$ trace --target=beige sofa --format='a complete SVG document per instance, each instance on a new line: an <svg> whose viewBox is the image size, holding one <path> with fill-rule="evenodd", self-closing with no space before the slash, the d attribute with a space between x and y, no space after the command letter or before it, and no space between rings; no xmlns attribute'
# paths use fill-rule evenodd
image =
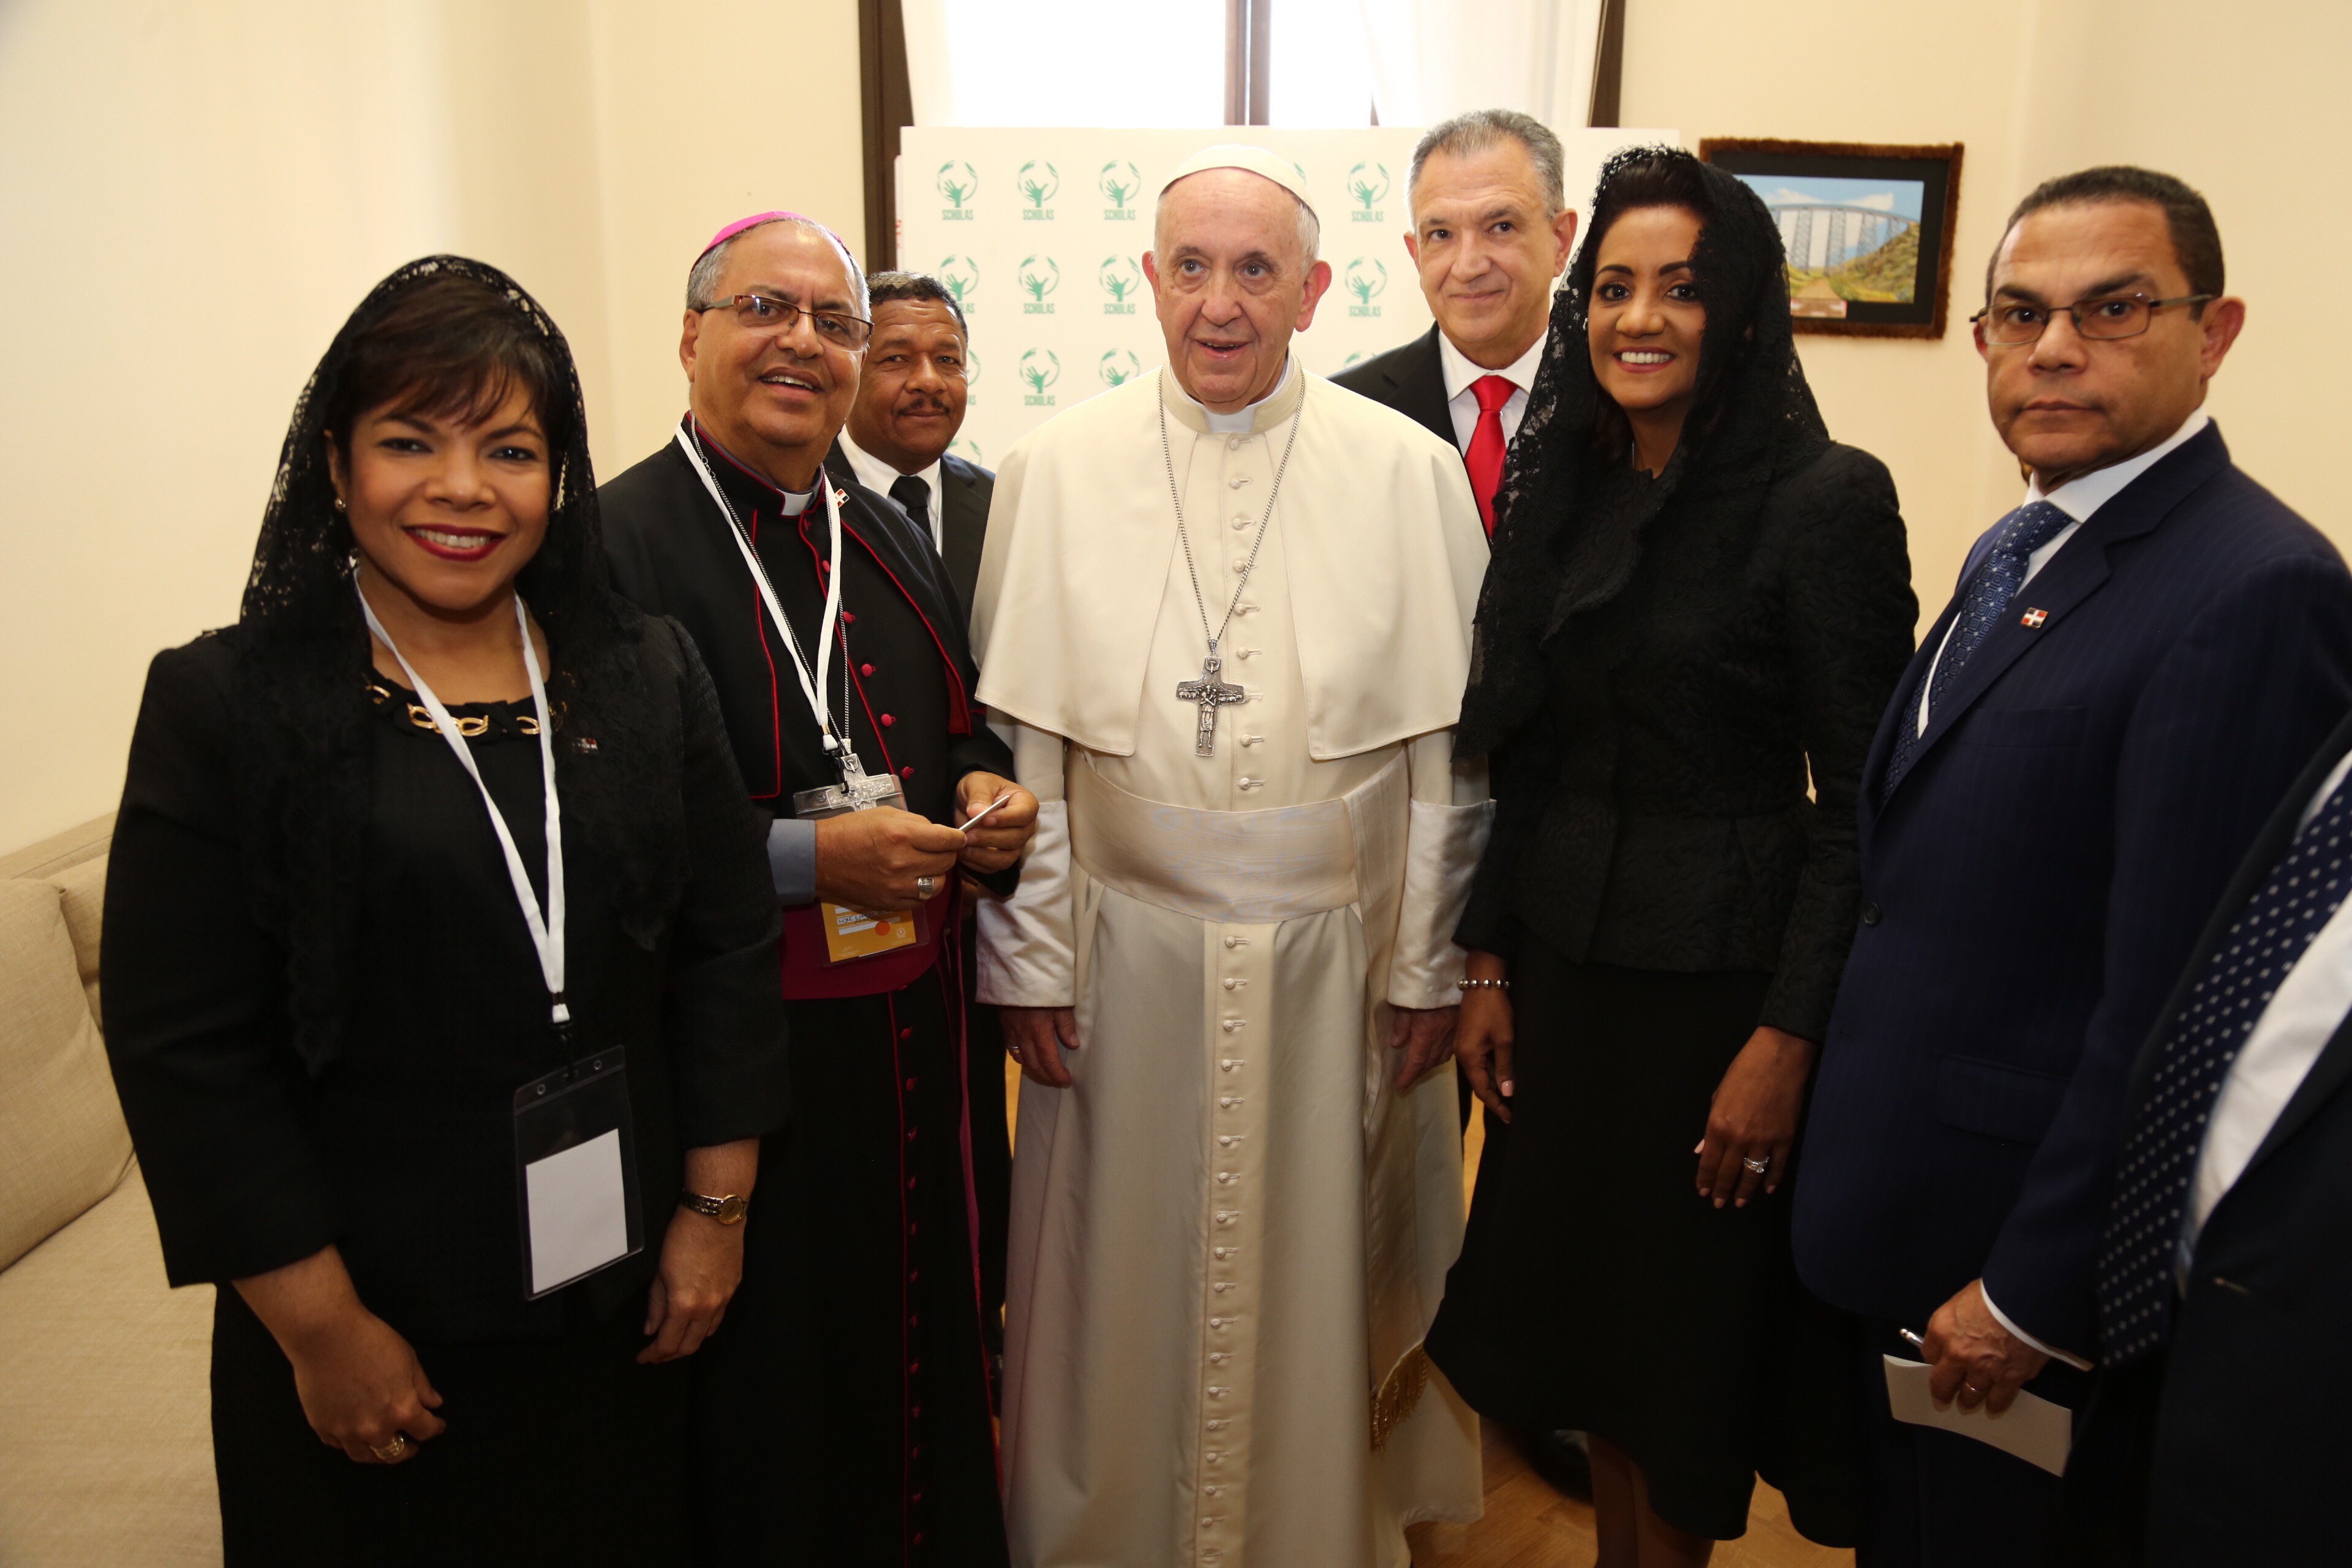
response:
<svg viewBox="0 0 2352 1568"><path fill-rule="evenodd" d="M175 1568L222 1561L209 1429L208 1375L212 1289L168 1289L154 1221L108 1070L99 1024L99 936L110 816L0 860L0 1563L16 1568Z"/></svg>

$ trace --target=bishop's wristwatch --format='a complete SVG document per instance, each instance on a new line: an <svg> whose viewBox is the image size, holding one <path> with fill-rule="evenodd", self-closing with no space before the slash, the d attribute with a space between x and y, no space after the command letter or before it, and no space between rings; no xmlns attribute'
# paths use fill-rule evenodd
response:
<svg viewBox="0 0 2352 1568"><path fill-rule="evenodd" d="M712 1196L688 1190L682 1192L679 1200L682 1206L716 1220L724 1226L740 1224L745 1219L749 1200L747 1196L735 1194Z"/></svg>

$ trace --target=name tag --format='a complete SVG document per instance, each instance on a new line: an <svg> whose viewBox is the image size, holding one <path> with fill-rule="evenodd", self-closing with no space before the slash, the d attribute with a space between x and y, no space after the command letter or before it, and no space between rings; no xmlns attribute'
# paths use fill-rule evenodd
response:
<svg viewBox="0 0 2352 1568"><path fill-rule="evenodd" d="M820 902L819 911L826 943L828 963L835 963L870 957L915 945L921 938L919 910L869 912L845 906Z"/></svg>
<svg viewBox="0 0 2352 1568"><path fill-rule="evenodd" d="M534 1300L635 1254L643 1244L625 1053L614 1047L523 1086L515 1094L516 1166L525 1295Z"/></svg>

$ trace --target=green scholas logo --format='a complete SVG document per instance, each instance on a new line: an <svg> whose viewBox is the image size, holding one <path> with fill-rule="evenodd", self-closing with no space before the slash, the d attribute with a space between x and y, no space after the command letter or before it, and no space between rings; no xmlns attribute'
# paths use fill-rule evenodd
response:
<svg viewBox="0 0 2352 1568"><path fill-rule="evenodd" d="M968 256L951 255L943 258L933 273L953 294L961 310L969 315L976 307L974 298L981 279L976 263Z"/></svg>
<svg viewBox="0 0 2352 1568"><path fill-rule="evenodd" d="M952 160L940 165L935 176L935 187L949 204L942 213L943 219L953 221L971 221L975 215L967 204L979 184L976 170L967 162Z"/></svg>
<svg viewBox="0 0 2352 1568"><path fill-rule="evenodd" d="M1024 258L1016 274L1016 281L1029 298L1023 302L1024 314L1055 314L1055 305L1045 298L1059 287L1059 268L1050 257L1032 256Z"/></svg>
<svg viewBox="0 0 2352 1568"><path fill-rule="evenodd" d="M1350 198L1358 205L1350 214L1351 221L1363 222L1384 221L1384 214L1378 205L1391 190L1391 178L1384 164L1367 162L1356 163L1349 171L1347 186Z"/></svg>
<svg viewBox="0 0 2352 1568"><path fill-rule="evenodd" d="M1348 308L1349 317L1379 317L1382 308L1372 302L1386 289L1388 279L1385 265L1377 259L1359 258L1349 263L1343 277L1343 287L1358 301Z"/></svg>
<svg viewBox="0 0 2352 1568"><path fill-rule="evenodd" d="M1103 308L1103 313L1110 315L1134 315L1138 307L1131 297L1139 293L1144 279L1135 258L1113 255L1104 258L1098 268L1097 282L1108 298Z"/></svg>
<svg viewBox="0 0 2352 1568"><path fill-rule="evenodd" d="M1020 360L1018 369L1021 379L1032 389L1024 398L1024 406L1054 406L1056 399L1047 389L1057 382L1061 370L1057 355L1049 351L1033 348L1024 352Z"/></svg>
<svg viewBox="0 0 2352 1568"><path fill-rule="evenodd" d="M1097 176L1097 187L1110 205L1104 210L1103 218L1112 221L1134 221L1139 215L1130 205L1142 188L1142 180L1137 166L1130 162L1113 161L1105 164Z"/></svg>
<svg viewBox="0 0 2352 1568"><path fill-rule="evenodd" d="M1045 205L1058 191L1058 174L1052 163L1034 161L1022 165L1015 181L1016 189L1029 205L1021 214L1024 220L1053 220L1055 210Z"/></svg>
<svg viewBox="0 0 2352 1568"><path fill-rule="evenodd" d="M983 466L982 448L976 442L967 437L961 437L950 442L948 450L952 453L977 466Z"/></svg>
<svg viewBox="0 0 2352 1568"><path fill-rule="evenodd" d="M1105 353L1098 361L1098 375L1107 386L1117 387L1139 374L1140 364L1138 356L1130 350L1114 349Z"/></svg>

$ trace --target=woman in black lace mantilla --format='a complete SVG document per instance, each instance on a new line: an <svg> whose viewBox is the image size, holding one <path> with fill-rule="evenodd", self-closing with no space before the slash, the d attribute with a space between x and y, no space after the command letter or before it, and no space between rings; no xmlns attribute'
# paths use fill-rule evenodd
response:
<svg viewBox="0 0 2352 1568"><path fill-rule="evenodd" d="M785 1119L784 1026L771 969L779 924L760 838L703 666L684 634L609 594L578 382L565 342L535 301L494 268L439 256L405 266L372 291L337 336L295 408L237 624L158 656L150 670L109 865L102 957L107 1043L173 1285L217 1285L212 1372L214 1447L227 1563L666 1563L685 1561L686 1363L719 1321L740 1272L742 1230L680 1205L681 1189L750 1192L760 1138ZM609 1058L570 1135L614 1178L579 1201L596 1231L565 1250L562 1217L531 1194L565 1138L517 1113L528 1086Z"/></svg>
<svg viewBox="0 0 2352 1568"><path fill-rule="evenodd" d="M1876 720L1910 653L1916 607L1894 488L1881 463L1829 439L1793 349L1781 242L1763 203L1740 182L1675 150L1620 153L1605 167L1506 476L1457 745L1490 760L1498 817L1460 927L1474 978L1509 984L1469 990L1456 1048L1486 1111L1486 1141L1467 1238L1428 1345L1434 1360L1481 1413L1518 1426L1590 1433L1604 1568L1705 1563L1715 1541L1744 1533L1756 1474L1783 1488L1799 1528L1822 1541L1851 1540L1853 1483L1838 1422L1847 1396L1837 1322L1806 1301L1788 1258L1790 1152L1857 907L1854 791Z"/></svg>

